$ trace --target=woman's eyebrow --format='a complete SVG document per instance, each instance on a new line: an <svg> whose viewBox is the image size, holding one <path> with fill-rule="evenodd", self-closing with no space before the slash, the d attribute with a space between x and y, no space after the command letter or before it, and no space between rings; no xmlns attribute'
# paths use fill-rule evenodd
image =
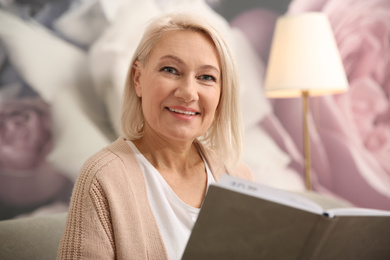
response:
<svg viewBox="0 0 390 260"><path fill-rule="evenodd" d="M166 55L162 57L161 56L160 60L168 59L172 59L179 63L180 64L184 65L184 61L179 58L179 57L172 55Z"/></svg>
<svg viewBox="0 0 390 260"><path fill-rule="evenodd" d="M200 69L205 70L209 69L213 70L219 75L220 73L219 68L218 70L215 66L211 65L204 65L200 67Z"/></svg>

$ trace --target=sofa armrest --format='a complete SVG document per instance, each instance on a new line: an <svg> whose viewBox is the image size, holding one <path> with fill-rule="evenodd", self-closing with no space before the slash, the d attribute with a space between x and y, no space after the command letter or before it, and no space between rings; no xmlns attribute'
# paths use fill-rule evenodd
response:
<svg viewBox="0 0 390 260"><path fill-rule="evenodd" d="M59 214L48 215L36 217L30 217L0 221L0 259L5 260L17 259L21 260L25 259L34 260L56 259L58 247L65 225L66 213L61 213Z"/></svg>

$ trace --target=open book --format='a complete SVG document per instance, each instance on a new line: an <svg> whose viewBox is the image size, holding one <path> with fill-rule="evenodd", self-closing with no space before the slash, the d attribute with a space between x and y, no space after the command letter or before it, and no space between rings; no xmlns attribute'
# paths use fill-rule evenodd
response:
<svg viewBox="0 0 390 260"><path fill-rule="evenodd" d="M299 260L310 259L320 260L324 259L390 259L390 212L381 210L354 208L345 208L324 210L317 204L296 194L276 189L253 182L230 176L224 174L218 183L210 185L202 207L183 255L183 260L198 259L295 259Z"/></svg>

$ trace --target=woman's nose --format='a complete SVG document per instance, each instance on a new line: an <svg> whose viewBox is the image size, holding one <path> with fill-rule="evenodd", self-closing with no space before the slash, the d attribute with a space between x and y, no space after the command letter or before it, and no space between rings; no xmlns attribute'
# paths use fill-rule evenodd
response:
<svg viewBox="0 0 390 260"><path fill-rule="evenodd" d="M188 103L199 100L197 85L197 81L196 78L190 77L186 77L186 78L181 81L180 81L179 85L175 91L174 96L178 98L183 99L184 102Z"/></svg>

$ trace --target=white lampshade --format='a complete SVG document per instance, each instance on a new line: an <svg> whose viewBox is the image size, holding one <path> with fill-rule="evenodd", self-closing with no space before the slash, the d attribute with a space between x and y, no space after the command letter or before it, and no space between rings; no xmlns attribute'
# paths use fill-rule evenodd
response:
<svg viewBox="0 0 390 260"><path fill-rule="evenodd" d="M302 14L281 16L278 20L275 29L270 55L265 82L265 92L268 97L296 97L301 96L303 91L308 91L308 95L319 95L340 93L348 90L348 83L332 30L329 22L326 16L322 13L311 12Z"/></svg>

